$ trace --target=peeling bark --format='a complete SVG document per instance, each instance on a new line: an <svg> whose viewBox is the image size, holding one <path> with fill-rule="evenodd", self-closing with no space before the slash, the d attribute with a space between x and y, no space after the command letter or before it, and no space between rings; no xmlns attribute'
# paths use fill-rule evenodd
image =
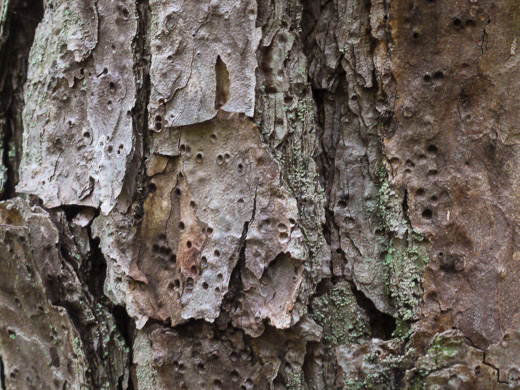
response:
<svg viewBox="0 0 520 390"><path fill-rule="evenodd" d="M45 0L0 0L0 281L0 389L203 389L503 389L520 387L519 301L517 232L517 68L520 7L514 1L382 0L281 1Z"/></svg>

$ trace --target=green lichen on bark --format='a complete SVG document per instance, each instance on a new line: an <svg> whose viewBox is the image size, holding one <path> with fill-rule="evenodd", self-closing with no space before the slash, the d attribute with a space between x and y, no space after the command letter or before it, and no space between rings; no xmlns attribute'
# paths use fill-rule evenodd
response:
<svg viewBox="0 0 520 390"><path fill-rule="evenodd" d="M370 335L370 328L367 317L360 310L358 306L354 295L348 283L344 282L340 282L331 286L327 293L314 299L312 303L312 317L318 324L324 328L324 341L330 349L340 345L348 345L359 342Z"/></svg>
<svg viewBox="0 0 520 390"><path fill-rule="evenodd" d="M381 219L381 228L388 233L389 237L382 261L384 267L385 291L391 299L395 309L395 317L407 321L416 318L422 299L422 277L425 267L429 260L424 236L413 228L404 208L403 201L389 182L385 168L380 170L380 184L377 202L377 212Z"/></svg>

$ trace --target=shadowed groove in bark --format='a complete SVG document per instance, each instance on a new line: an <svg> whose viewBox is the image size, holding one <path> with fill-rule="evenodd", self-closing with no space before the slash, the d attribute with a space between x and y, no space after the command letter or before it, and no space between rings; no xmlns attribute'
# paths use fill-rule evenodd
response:
<svg viewBox="0 0 520 390"><path fill-rule="evenodd" d="M121 306L117 305L113 305L111 312L115 320L116 325L123 337L125 341L126 345L129 350L129 363L131 366L133 359L133 340L135 333L135 321L131 318L129 316L125 308ZM118 390L133 390L135 389L131 376L130 378L127 387L123 387L123 377L119 377Z"/></svg>
<svg viewBox="0 0 520 390"><path fill-rule="evenodd" d="M8 6L5 30L7 37L4 43L0 42L0 143L2 160L0 164L8 170L3 194L1 183L2 179L0 175L0 200L8 199L15 196L15 186L18 180L18 168L21 156L21 143L23 131L22 118L23 104L23 85L27 77L28 57L34 39L36 28L43 17L43 0L16 0L9 2Z"/></svg>
<svg viewBox="0 0 520 390"><path fill-rule="evenodd" d="M236 309L234 306L241 293L244 289L242 278L242 271L247 266L245 265L246 259L245 255L246 247L246 239L249 226L254 221L256 210L256 195L255 198L251 220L245 222L242 234L239 243L239 259L231 274L228 291L224 296L222 305L222 309L220 314L216 321L217 323L221 322L225 324L225 326L231 326L231 320L229 316L230 312Z"/></svg>
<svg viewBox="0 0 520 390"><path fill-rule="evenodd" d="M148 123L148 106L151 92L150 71L151 62L150 45L150 38L148 34L150 27L151 12L149 0L136 0L136 6L138 17L138 27L137 34L134 40L134 75L139 86L136 103L132 110L133 125L136 142L135 165L137 170L136 185L129 180L126 184L127 191L133 189L131 196L136 204L133 214L134 223L137 224L141 222L144 215L143 204L152 189L149 184L150 179L146 173L146 163L153 151L153 144L152 135ZM129 353L130 375L126 389L131 390L137 389L136 379L132 367L134 359L134 340L136 331L135 320L129 316L125 306L113 305L111 312L114 317L117 327L123 336ZM121 377L119 387L123 389Z"/></svg>
<svg viewBox="0 0 520 390"><path fill-rule="evenodd" d="M106 337L112 338L116 334L108 326L109 322L108 313L113 316L116 330L123 336L127 347L132 345L128 335L132 328L134 322L127 316L123 316L118 308L104 295L104 286L107 266L105 258L99 247L99 238L92 238L90 225L86 227L90 246L90 251L85 258L72 258L71 249L66 243L66 239L60 240L60 253L63 259L74 271L81 284L80 289L84 289L85 300L77 301L71 298L70 292L63 281L59 278L49 280L48 291L53 304L64 308L79 333L86 357L91 365L91 369L87 372L89 384L101 388L105 383L99 378L113 379L110 366L100 366L96 364L100 358L106 362L110 352L106 350L108 343L102 346L96 338L101 334L93 334L92 330L93 324L85 315L85 310L91 310L97 324L103 323L98 330ZM62 220L61 223L71 223L77 215L83 212L93 210L94 219L99 216L99 209L82 206L69 205L58 208L57 212L64 211L67 222ZM54 217L55 224L61 229L67 228L60 224L60 220ZM117 377L121 390L124 375ZM62 230L61 235L66 235Z"/></svg>
<svg viewBox="0 0 520 390"><path fill-rule="evenodd" d="M1 390L6 389L5 373L4 369L5 370L3 363L2 357L0 355L0 388L3 389Z"/></svg>
<svg viewBox="0 0 520 390"><path fill-rule="evenodd" d="M142 206L146 198L151 191L149 184L149 178L146 172L145 162L151 156L153 144L152 135L149 129L148 122L148 107L150 96L151 83L150 82L150 62L151 57L149 45L149 38L147 34L150 27L150 6L148 0L139 0L137 3L138 21L138 32L135 41L135 62L134 73L137 80L140 80L137 103L133 109L133 121L134 131L140 141L137 146L141 149L141 159L135 163L139 166L137 176L137 186L134 191L133 198L138 204L134 212L134 218L137 222L141 220L144 214Z"/></svg>
<svg viewBox="0 0 520 390"><path fill-rule="evenodd" d="M324 235L331 248L331 258L340 258L345 265L348 261L343 250L336 244L341 232L334 215L334 198L339 195L334 193L338 172L337 152L341 139L345 137L345 133L354 130L345 127L341 120L348 114L354 117L358 115L348 104L350 87L347 74L339 60L335 68L326 70L328 77L328 88L323 88L320 80L315 78L313 74L309 74L313 100L316 108L315 123L319 146L315 159L319 172L319 180L325 190L326 198L325 212L326 222L323 226ZM314 58L317 54L312 50L317 43L313 35L320 17L328 17L320 15L330 3L318 6L311 0L303 2L301 26L302 31L301 35L303 51L310 63L321 58ZM354 283L350 279L350 284L355 295L359 306L366 310L370 314L371 322L377 323L381 321L390 327L387 331L381 328L374 337L391 338L391 334L395 328L395 320L375 308L373 302L362 292L358 290ZM375 69L371 73L373 87L367 88L360 86L369 96L376 97L378 90ZM357 129L364 148L369 149L374 142L373 135L369 134L363 134L363 129ZM362 160L358 160L356 164L365 165L369 174L371 169L367 154ZM381 160L384 154L381 142L376 139L377 149L377 158ZM348 203L350 193L346 192L340 200L336 199L337 204ZM370 35L370 43L369 54L373 56L376 40ZM366 7L370 10L371 2L365 1ZM331 109L335 117L330 119ZM352 169L347 164L343 169ZM377 178L372 178L372 182L377 182ZM406 202L406 198L403 202L403 209ZM332 284L336 283L333 277ZM319 51L320 56L325 55Z"/></svg>
<svg viewBox="0 0 520 390"><path fill-rule="evenodd" d="M225 105L229 97L230 81L229 77L229 73L226 65L219 55L217 59L215 67L216 81L215 109L218 109L224 105Z"/></svg>
<svg viewBox="0 0 520 390"><path fill-rule="evenodd" d="M370 299L367 298L361 291L357 289L354 283L350 283L351 289L356 299L357 305L363 309L368 316L371 330L371 337L378 338L384 340L390 340L394 337L393 333L396 329L396 320L391 316L378 310Z"/></svg>

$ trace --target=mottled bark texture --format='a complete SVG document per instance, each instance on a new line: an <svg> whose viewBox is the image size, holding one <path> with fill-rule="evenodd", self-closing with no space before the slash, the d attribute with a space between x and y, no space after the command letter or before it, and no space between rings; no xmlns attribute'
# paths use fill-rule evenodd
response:
<svg viewBox="0 0 520 390"><path fill-rule="evenodd" d="M0 0L0 389L501 389L520 388L520 221L520 99L520 2L507 0Z"/></svg>

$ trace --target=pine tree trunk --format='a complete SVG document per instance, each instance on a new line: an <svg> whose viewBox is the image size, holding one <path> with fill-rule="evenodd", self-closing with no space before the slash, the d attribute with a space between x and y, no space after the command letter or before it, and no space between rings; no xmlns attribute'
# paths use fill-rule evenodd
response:
<svg viewBox="0 0 520 390"><path fill-rule="evenodd" d="M511 0L0 0L0 389L520 389L520 243L515 234L520 230L520 132L519 75L520 3Z"/></svg>

